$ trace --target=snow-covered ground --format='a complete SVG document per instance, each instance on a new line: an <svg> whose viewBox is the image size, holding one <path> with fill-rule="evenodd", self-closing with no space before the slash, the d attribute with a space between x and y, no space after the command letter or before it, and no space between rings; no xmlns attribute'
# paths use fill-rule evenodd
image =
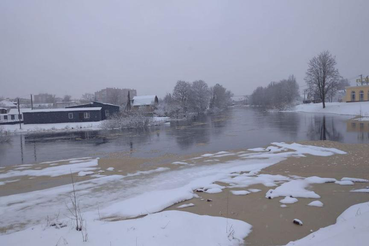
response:
<svg viewBox="0 0 369 246"><path fill-rule="evenodd" d="M343 212L337 219L336 224L323 228L309 235L304 238L288 244L288 246L325 246L329 245L333 246L364 245L368 245L369 239L369 202L366 202L352 206Z"/></svg>
<svg viewBox="0 0 369 246"><path fill-rule="evenodd" d="M87 122L65 123L42 124L21 124L21 130L19 124L7 125L1 125L2 129L10 133L30 133L53 132L75 131L88 130L102 130L102 125L104 121L98 122ZM153 124L156 125L161 124L169 120L169 117L153 117L152 120Z"/></svg>
<svg viewBox="0 0 369 246"><path fill-rule="evenodd" d="M46 189L5 196L0 198L0 216L3 228L8 228L8 234L0 235L0 245L84 245L83 237L89 236L86 244L94 245L239 245L251 231L251 225L245 222L221 217L202 216L182 211L160 211L177 203L198 197L196 190L211 193L223 192L224 188L247 188L252 185L259 184L275 188L266 194L267 198L282 197L281 203L301 202L292 197L302 197L321 198L316 192L305 189L311 184L322 183L333 183L341 185L337 180L331 178L286 176L280 175L259 174L260 170L291 157L303 158L307 155L321 156L342 155L346 153L337 149L296 144L274 143L270 147L232 153L224 151L213 154L208 154L182 161L189 164L193 160L217 158L221 156L237 156L237 159L218 164L206 165L174 165L122 175L120 175L96 165L96 159L86 158L65 160L61 163L47 162L36 166L30 165L22 165L12 170L0 169L0 180L5 188L24 179L32 179L40 176L35 169L43 176L50 177L65 175L66 171L86 175L92 179L74 183L86 229L81 232L75 230L74 221L70 219L70 213L67 208L71 202L70 197L73 185L64 185ZM260 190L251 189L231 193L235 195L249 195ZM368 182L368 180L349 178L345 178L340 181L361 182ZM227 186L214 184L219 181ZM119 219L134 218L127 220Z"/></svg>
<svg viewBox="0 0 369 246"><path fill-rule="evenodd" d="M21 128L20 130L19 124L9 125L2 125L3 129L11 133L24 133L45 132L53 132L68 131L89 130L97 130L101 129L101 123L103 122L80 122L76 123L64 123L42 124L21 124Z"/></svg>
<svg viewBox="0 0 369 246"><path fill-rule="evenodd" d="M289 111L299 112L318 113L327 113L344 115L361 116L369 116L369 102L361 102L347 103L343 102L341 103L335 102L333 103L326 103L326 107L324 110L322 107L322 103L314 104L302 104L298 105L293 109Z"/></svg>

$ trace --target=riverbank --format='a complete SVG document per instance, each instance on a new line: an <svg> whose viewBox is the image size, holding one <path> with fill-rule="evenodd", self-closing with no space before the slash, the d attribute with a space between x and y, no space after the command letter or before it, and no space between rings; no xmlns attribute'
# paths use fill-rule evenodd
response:
<svg viewBox="0 0 369 246"><path fill-rule="evenodd" d="M0 125L0 127L8 134L16 134L39 133L63 132L84 131L91 131L102 130L104 129L103 125L105 121L101 121L97 122L74 122L64 123L42 124L25 124L21 123L21 128L19 124L6 125ZM168 117L152 117L153 124L160 124L166 122L168 119Z"/></svg>
<svg viewBox="0 0 369 246"><path fill-rule="evenodd" d="M331 103L327 102L326 104L326 108L322 109L322 103L312 104L314 103L308 104L302 104L298 105L293 109L287 111L292 112L297 112L316 113L320 113L337 114L341 115L362 116L369 116L369 102L361 102L347 103L343 102L339 103L340 102L335 102Z"/></svg>
<svg viewBox="0 0 369 246"><path fill-rule="evenodd" d="M335 223L336 218L347 208L355 204L369 201L367 193L352 192L352 190L364 189L369 185L362 179L369 179L369 161L368 145L354 145L331 142L304 142L303 145L297 144L273 143L269 147L245 150L223 151L195 156L166 156L155 161L155 166L149 159L135 162L118 155L103 159L93 158L84 158L44 163L37 165L25 165L0 169L0 177L3 184L0 189L8 190L1 195L0 209L3 225L1 231L11 233L0 236L0 244L11 245L62 245L66 243L76 245L83 244L82 235L87 232L90 236L87 242L91 245L114 244L123 243L129 245L215 245L219 242L223 245L237 245L241 243L256 245L281 245L305 236L321 228ZM80 201L87 230L81 233L74 230L73 221L68 216L69 195L71 190L70 180L70 171L76 176L75 187ZM23 193L16 194L16 187L27 180L28 184ZM324 207L307 206L313 201L320 201ZM299 219L304 223L301 227L292 223L295 218ZM56 178L68 183L51 183Z"/></svg>
<svg viewBox="0 0 369 246"><path fill-rule="evenodd" d="M345 182L339 182L346 177L354 177L369 180L369 145L348 144L326 141L312 142L301 142L305 145L321 146L329 148L335 148L345 151L346 155L318 156L309 156L305 158L290 158L261 170L258 176L267 175L293 177L301 181L308 177L329 178L305 185L307 190L316 193L319 197L302 194L304 190L297 187L289 187L287 193L292 194L293 199L282 202L287 194L267 199L266 195L271 189L278 190L273 186L268 187L264 184L245 183L231 188L225 188L223 192L214 194L198 193L200 199L196 198L172 206L168 210L177 210L179 206L186 204L193 204L193 206L181 209L181 210L202 215L221 216L244 221L252 225L252 232L245 240L245 245L284 245L316 232L321 228L335 224L337 219L344 211L352 206L360 203L369 202L369 193L356 193L350 191L369 187L369 183ZM319 239L325 241L322 245L337 245L337 241L332 240L328 232ZM322 203L322 207L308 206L312 201L318 201ZM365 245L366 240L359 244L351 244L348 240L344 241L340 238L341 242L347 242L342 245ZM292 222L296 218L303 222L303 226L297 226ZM345 235L349 241L351 231L339 233ZM234 191L239 191L239 195L233 195ZM312 242L304 245L318 245ZM227 185L220 182L219 185ZM297 181L295 185L300 185ZM364 226L369 226L368 222Z"/></svg>

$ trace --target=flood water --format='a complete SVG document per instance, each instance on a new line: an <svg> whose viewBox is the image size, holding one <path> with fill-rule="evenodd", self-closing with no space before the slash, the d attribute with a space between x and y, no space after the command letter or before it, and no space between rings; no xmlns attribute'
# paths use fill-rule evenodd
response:
<svg viewBox="0 0 369 246"><path fill-rule="evenodd" d="M90 156L106 156L112 153L124 153L136 157L153 157L168 154L177 154L181 155L265 146L273 142L285 142L309 140L329 140L347 143L369 143L369 122L362 123L350 121L351 117L326 114L266 112L258 109L243 107L235 107L220 115L204 117L188 121L171 122L145 131L88 131L78 132L17 135L12 136L10 143L0 144L0 166L7 166Z"/></svg>

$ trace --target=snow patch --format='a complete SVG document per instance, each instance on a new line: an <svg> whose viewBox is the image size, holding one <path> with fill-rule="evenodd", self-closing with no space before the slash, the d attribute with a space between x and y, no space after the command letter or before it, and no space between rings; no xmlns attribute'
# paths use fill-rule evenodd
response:
<svg viewBox="0 0 369 246"><path fill-rule="evenodd" d="M322 202L317 200L318 201L314 201L308 204L308 206L321 207L323 207L323 203Z"/></svg>
<svg viewBox="0 0 369 246"><path fill-rule="evenodd" d="M234 195L246 195L250 193L249 191L243 190L231 190L231 193Z"/></svg>
<svg viewBox="0 0 369 246"><path fill-rule="evenodd" d="M280 203L288 204L292 204L298 202L298 199L291 197L287 197L287 195L284 199L280 200Z"/></svg>

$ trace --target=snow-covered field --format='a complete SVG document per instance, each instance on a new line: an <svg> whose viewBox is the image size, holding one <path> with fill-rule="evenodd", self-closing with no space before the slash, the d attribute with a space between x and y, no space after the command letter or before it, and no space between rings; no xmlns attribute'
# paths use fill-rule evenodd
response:
<svg viewBox="0 0 369 246"><path fill-rule="evenodd" d="M53 132L75 131L88 130L102 130L102 125L104 121L98 122L87 122L65 123L42 124L21 124L21 130L19 124L9 125L0 125L5 131L12 133L30 133ZM169 117L153 117L152 120L153 124L156 125L161 124L168 121Z"/></svg>
<svg viewBox="0 0 369 246"><path fill-rule="evenodd" d="M76 231L69 209L71 205L70 197L73 185L63 185L51 188L6 196L0 198L0 208L1 228L9 232L0 236L0 245L154 245L239 245L251 231L252 225L242 221L220 217L198 215L182 211L160 211L177 203L199 197L197 190L208 193L223 192L224 188L233 189L242 188L242 191L231 192L235 195L251 195L261 190L251 189L246 190L250 185L260 184L272 188L264 195L270 199L278 197L284 208L292 203L299 202L297 198L315 198L314 206L323 205L319 201L320 195L306 188L312 184L336 183L334 185L344 185L340 182L369 182L366 180L346 177L340 180L318 177L305 177L263 174L258 174L262 169L277 163L289 157L303 158L307 155L320 156L345 155L343 151L336 149L296 144L272 143L273 146L234 153L223 151L213 154L206 154L173 164L170 168L164 167L120 175L111 168L103 168L98 165L97 159L89 158L72 159L61 162L48 162L37 165L21 165L12 170L0 169L0 181L3 188L26 179L40 178L40 176L53 177L62 176L69 172L92 179L74 183L84 222L83 231ZM352 212L344 214L346 221L339 219L341 224L337 228L315 233L328 245L334 245L335 239L329 236L344 228L354 225L361 230L367 229L369 209L360 207L361 211L353 216ZM233 156L237 159L218 164L186 165L194 160L220 158L224 156ZM359 241L367 239L368 235L359 230L355 235ZM341 234L353 232L352 228ZM194 204L187 204L177 209L183 208ZM224 186L214 183L221 182ZM82 241L87 238L87 242Z"/></svg>
<svg viewBox="0 0 369 246"><path fill-rule="evenodd" d="M347 103L343 102L341 103L335 102L333 103L326 103L326 107L324 110L321 103L315 104L302 104L298 105L293 109L289 111L299 112L318 113L323 113L338 114L342 115L363 116L369 116L369 102L361 102Z"/></svg>

